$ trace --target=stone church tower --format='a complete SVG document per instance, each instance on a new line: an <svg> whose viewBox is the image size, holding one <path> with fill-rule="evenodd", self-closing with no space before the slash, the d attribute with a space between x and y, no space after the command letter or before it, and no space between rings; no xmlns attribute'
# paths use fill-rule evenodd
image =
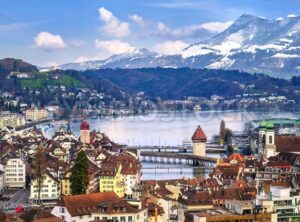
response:
<svg viewBox="0 0 300 222"><path fill-rule="evenodd" d="M198 126L192 137L193 147L193 155L200 156L206 156L206 144L207 138L204 132L203 131L200 126Z"/></svg>
<svg viewBox="0 0 300 222"><path fill-rule="evenodd" d="M80 142L83 144L90 144L90 127L87 121L85 120L83 120L80 126Z"/></svg>
<svg viewBox="0 0 300 222"><path fill-rule="evenodd" d="M277 155L276 154L275 135L275 133L274 124L270 121L262 121L259 126L259 142L261 145L263 149L261 152L262 153L264 157L268 159L269 157Z"/></svg>

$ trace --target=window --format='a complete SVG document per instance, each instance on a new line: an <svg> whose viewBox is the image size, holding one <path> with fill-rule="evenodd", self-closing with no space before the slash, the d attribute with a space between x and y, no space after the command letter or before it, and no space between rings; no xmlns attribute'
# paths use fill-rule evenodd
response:
<svg viewBox="0 0 300 222"><path fill-rule="evenodd" d="M133 222L133 220L132 216L128 216L128 222Z"/></svg>
<svg viewBox="0 0 300 222"><path fill-rule="evenodd" d="M65 213L65 208L60 208L60 212L63 213Z"/></svg>
<svg viewBox="0 0 300 222"><path fill-rule="evenodd" d="M272 144L273 142L273 137L271 136L269 136L269 144Z"/></svg>

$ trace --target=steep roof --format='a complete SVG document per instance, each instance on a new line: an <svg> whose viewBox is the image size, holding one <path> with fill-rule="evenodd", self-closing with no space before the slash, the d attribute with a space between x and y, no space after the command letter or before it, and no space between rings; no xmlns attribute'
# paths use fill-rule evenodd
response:
<svg viewBox="0 0 300 222"><path fill-rule="evenodd" d="M275 136L276 151L279 152L300 152L300 136L277 136L279 135Z"/></svg>
<svg viewBox="0 0 300 222"><path fill-rule="evenodd" d="M233 160L237 160L239 162L243 163L244 162L244 158L243 155L242 155L238 153L233 153L233 154L228 157L228 158L230 161Z"/></svg>
<svg viewBox="0 0 300 222"><path fill-rule="evenodd" d="M193 142L194 141L199 141L206 142L207 140L207 138L205 134L199 124L192 137Z"/></svg>
<svg viewBox="0 0 300 222"><path fill-rule="evenodd" d="M87 194L68 196L63 196L62 199L58 202L58 206L62 206L67 208L68 211L72 217L77 216L85 215L95 211L96 210L98 205L109 202L117 201L120 198L113 192L101 192L99 193Z"/></svg>

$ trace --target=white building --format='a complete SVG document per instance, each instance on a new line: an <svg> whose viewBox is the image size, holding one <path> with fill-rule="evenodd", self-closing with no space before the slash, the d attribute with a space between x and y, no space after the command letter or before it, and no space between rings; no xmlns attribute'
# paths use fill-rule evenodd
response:
<svg viewBox="0 0 300 222"><path fill-rule="evenodd" d="M270 190L270 193L266 194L267 193L261 192L257 197L257 201L259 205L260 205L269 212L273 212L277 214L278 221L287 221L285 222L299 221L300 219L300 208L299 210L300 202L300 195L298 194L291 194L291 188L289 188L278 186L272 186Z"/></svg>
<svg viewBox="0 0 300 222"><path fill-rule="evenodd" d="M40 194L40 201L45 205L52 205L56 204L57 201L60 196L60 182L48 172L44 175L44 177L42 187ZM37 180L33 179L32 180L30 186L30 199L32 203L37 203L38 201L38 189Z"/></svg>
<svg viewBox="0 0 300 222"><path fill-rule="evenodd" d="M148 215L148 209L142 207L140 201L138 205L134 206L130 204L124 200L119 198L115 193L111 191L112 192L104 192L89 194L78 195L68 196L63 196L61 199L53 209L51 213L57 217L62 218L66 222L88 222L98 220L108 220L124 222L143 222L147 221Z"/></svg>
<svg viewBox="0 0 300 222"><path fill-rule="evenodd" d="M7 112L2 112L0 115L0 128L3 128L8 126L13 127L21 126L25 124L25 119L23 115Z"/></svg>
<svg viewBox="0 0 300 222"><path fill-rule="evenodd" d="M24 189L26 185L26 179L25 181L26 176L25 167L25 162L21 159L17 157L14 157L6 159L5 156L2 160L1 164L3 165L4 177L4 186L8 188L19 189Z"/></svg>

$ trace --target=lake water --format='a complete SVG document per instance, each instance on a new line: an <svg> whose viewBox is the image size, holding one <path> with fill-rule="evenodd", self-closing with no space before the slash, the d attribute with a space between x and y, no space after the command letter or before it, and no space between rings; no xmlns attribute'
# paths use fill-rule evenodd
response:
<svg viewBox="0 0 300 222"><path fill-rule="evenodd" d="M167 145L172 146L176 146L181 145L184 139L190 139L197 126L200 125L209 139L213 134L218 134L220 122L223 118L226 124L226 127L234 131L242 131L245 123L254 120L261 119L265 116L275 118L300 118L300 113L278 112L269 113L249 112L225 111L214 111L202 112L157 112L146 115L121 117L114 118L112 117L105 118L89 119L91 130L95 130L106 133L113 141L121 144L125 144L129 146L143 146L141 145L163 146ZM185 168L184 170L162 171L150 172L146 170L143 174L143 179L160 179L177 178L198 176L201 175L206 177L208 173L193 169ZM79 130L80 122L71 124L71 131L77 136L79 136ZM58 131L58 127L44 131L47 137L51 137L56 129ZM149 166L149 163L143 163L144 167Z"/></svg>
<svg viewBox="0 0 300 222"><path fill-rule="evenodd" d="M132 116L112 118L108 118L90 119L89 121L91 128L104 132L115 142L131 146L148 145L168 145L172 146L181 145L184 139L190 139L197 126L200 125L209 139L213 134L218 134L219 130L220 121L224 119L226 126L234 131L243 131L244 123L250 121L263 118L263 116L277 117L287 117L294 118L299 117L299 113L278 112L270 113L247 112L224 111L220 112L163 112L154 113L142 116ZM76 123L71 126L72 132L77 136L79 136L79 127L80 123Z"/></svg>

